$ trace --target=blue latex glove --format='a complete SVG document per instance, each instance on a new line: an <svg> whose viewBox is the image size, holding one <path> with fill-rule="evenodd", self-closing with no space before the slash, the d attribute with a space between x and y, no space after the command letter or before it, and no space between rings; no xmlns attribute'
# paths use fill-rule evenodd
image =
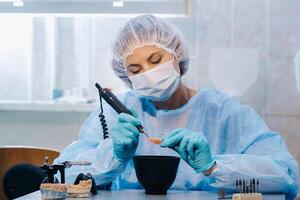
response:
<svg viewBox="0 0 300 200"><path fill-rule="evenodd" d="M139 137L140 132L139 131L136 127L137 125L141 125L141 123L136 117L136 112L132 109L129 110L135 115L133 116L123 113L119 114L115 123L112 128L111 134L112 132L113 151L114 157L121 162L130 160L137 148Z"/></svg>
<svg viewBox="0 0 300 200"><path fill-rule="evenodd" d="M211 155L210 148L206 138L201 132L194 132L190 130L184 129L178 129L166 134L162 139L161 147L168 147L174 149L181 157L185 161L197 172L204 172L208 170L214 166L215 162Z"/></svg>

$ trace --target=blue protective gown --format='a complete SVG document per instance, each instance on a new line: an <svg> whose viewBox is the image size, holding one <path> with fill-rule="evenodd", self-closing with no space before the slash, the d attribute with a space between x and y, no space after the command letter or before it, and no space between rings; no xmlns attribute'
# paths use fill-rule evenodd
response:
<svg viewBox="0 0 300 200"><path fill-rule="evenodd" d="M127 107L134 107L138 114L138 118L142 121L145 129L151 136L160 137L164 134L177 128L186 128L198 132L202 132L206 137L210 145L212 154L217 163L217 169L208 177L200 173L196 173L185 161L181 160L176 178L170 189L215 191L221 189L232 193L235 189L235 179L243 179L258 178L260 182L259 191L266 193L285 193L287 199L293 199L298 193L298 168L297 163L291 155L279 134L269 130L267 126L262 119L251 107L242 105L229 96L210 88L202 88L183 106L175 110L157 110L149 100L136 96L134 92L130 91L118 96ZM68 160L82 160L91 161L93 165L84 167L76 166L66 169L66 181L72 183L77 175L81 172L85 173L91 172L95 179L98 186L112 181L112 189L123 189L142 188L136 178L133 162L121 163L113 158L113 149L111 139L103 140L103 135L98 115L100 111L99 108L89 116L81 128L78 139L64 149L59 158L54 162L58 163ZM136 155L179 155L174 151L148 142L145 136L140 135ZM118 114L108 105L104 103L104 113L110 130Z"/></svg>

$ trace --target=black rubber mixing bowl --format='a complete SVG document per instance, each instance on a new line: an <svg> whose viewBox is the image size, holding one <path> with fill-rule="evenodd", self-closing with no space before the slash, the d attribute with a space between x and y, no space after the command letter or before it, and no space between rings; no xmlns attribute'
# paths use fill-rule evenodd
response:
<svg viewBox="0 0 300 200"><path fill-rule="evenodd" d="M166 194L168 190L173 183L176 177L177 172L180 160L180 157L170 156L134 156L133 159L134 164L136 173L138 180L144 188L146 194Z"/></svg>

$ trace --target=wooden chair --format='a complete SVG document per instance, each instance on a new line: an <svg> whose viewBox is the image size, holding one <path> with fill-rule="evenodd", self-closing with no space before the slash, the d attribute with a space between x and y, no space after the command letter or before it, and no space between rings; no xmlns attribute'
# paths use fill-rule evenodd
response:
<svg viewBox="0 0 300 200"><path fill-rule="evenodd" d="M42 148L38 147L24 146L0 146L0 199L5 199L5 195L4 195L2 182L4 174L8 169L17 164L23 163L27 163L39 166L43 164L47 155L49 163L52 163L59 155L60 154L58 150Z"/></svg>

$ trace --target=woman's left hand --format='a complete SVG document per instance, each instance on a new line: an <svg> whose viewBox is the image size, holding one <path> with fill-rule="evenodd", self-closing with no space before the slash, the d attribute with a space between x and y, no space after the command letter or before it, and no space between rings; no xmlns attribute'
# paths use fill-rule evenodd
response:
<svg viewBox="0 0 300 200"><path fill-rule="evenodd" d="M204 173L209 170L215 166L215 162L211 155L210 147L205 136L200 132L194 132L190 130L186 129L177 129L173 131L168 133L162 138L161 147L168 147L174 149L181 157L185 161L193 168L198 172L202 172Z"/></svg>

